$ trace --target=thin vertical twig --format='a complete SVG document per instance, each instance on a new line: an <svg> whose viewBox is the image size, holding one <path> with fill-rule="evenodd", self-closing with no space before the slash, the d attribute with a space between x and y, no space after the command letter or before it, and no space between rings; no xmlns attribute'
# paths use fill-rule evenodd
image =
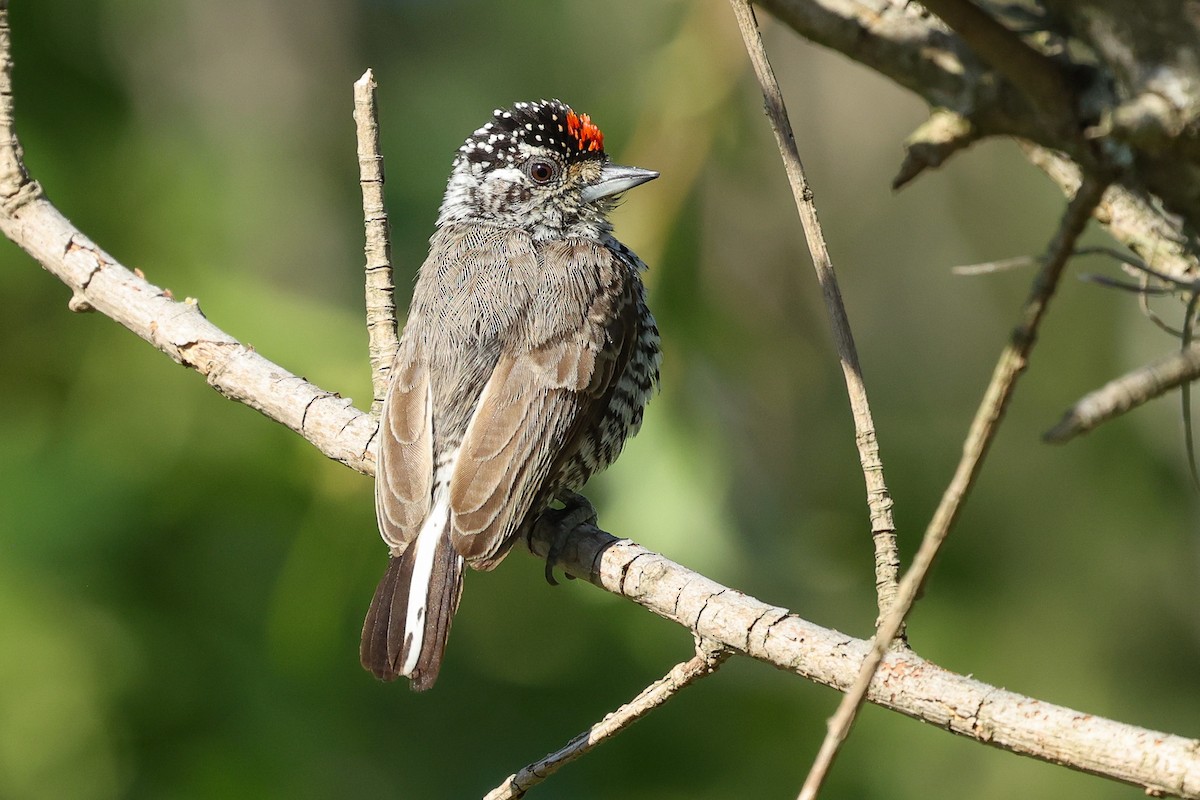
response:
<svg viewBox="0 0 1200 800"><path fill-rule="evenodd" d="M1020 320L999 359L965 441L960 462L929 524L913 562L900 582L897 600L878 627L868 654L864 659L857 677L829 722L827 734L799 795L799 800L814 800L842 743L847 737L881 660L919 594L937 553L944 542L977 476L1036 340L1037 330L1076 242L1108 184L1107 180L1085 176L1083 183L1067 208L1021 312Z"/></svg>
<svg viewBox="0 0 1200 800"><path fill-rule="evenodd" d="M376 98L376 84L372 71L368 69L354 85L354 117L356 125L360 183L363 201L365 240L365 296L373 395L372 414L378 415L386 391L391 365L398 347L398 341L389 229L384 193L384 167L379 148L379 131Z"/></svg>
<svg viewBox="0 0 1200 800"><path fill-rule="evenodd" d="M1182 419L1184 427L1185 450L1193 486L1200 492L1200 469L1197 464L1195 434L1191 411L1191 382L1183 382L1181 386ZM1197 319L1197 310L1200 303L1200 292L1193 292L1186 307L1181 339L1181 350L1185 352L1190 348Z"/></svg>
<svg viewBox="0 0 1200 800"><path fill-rule="evenodd" d="M817 215L812 190L805 175L779 85L766 54L753 10L746 0L730 0L745 45L763 93L765 109L776 138L823 295L846 384L855 428L855 440L865 480L872 535L875 548L875 570L878 608L881 619L892 605L896 595L899 566L896 531L892 510L893 502L885 482L881 456L854 340L836 276Z"/></svg>

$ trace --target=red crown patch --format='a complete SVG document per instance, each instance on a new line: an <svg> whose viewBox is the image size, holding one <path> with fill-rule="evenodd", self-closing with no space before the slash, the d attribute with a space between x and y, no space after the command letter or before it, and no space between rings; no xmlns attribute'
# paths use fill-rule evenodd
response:
<svg viewBox="0 0 1200 800"><path fill-rule="evenodd" d="M577 115L573 110L567 113L567 133L576 139L579 151L603 151L603 134L598 127L593 124L587 114Z"/></svg>

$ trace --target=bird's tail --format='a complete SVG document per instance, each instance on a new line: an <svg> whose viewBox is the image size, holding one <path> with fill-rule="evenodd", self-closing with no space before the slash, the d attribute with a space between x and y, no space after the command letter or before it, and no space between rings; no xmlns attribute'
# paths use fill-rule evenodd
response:
<svg viewBox="0 0 1200 800"><path fill-rule="evenodd" d="M400 555L391 557L386 571L377 588L364 623L360 652L361 664L381 680L390 681L401 675L409 677L412 690L424 691L433 685L438 675L453 617L457 609L462 590L463 560L451 544L447 531L438 526L426 526Z"/></svg>

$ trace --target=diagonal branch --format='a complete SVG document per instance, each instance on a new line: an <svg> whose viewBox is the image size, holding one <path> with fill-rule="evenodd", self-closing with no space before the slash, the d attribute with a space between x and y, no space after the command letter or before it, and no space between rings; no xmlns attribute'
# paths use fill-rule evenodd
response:
<svg viewBox="0 0 1200 800"><path fill-rule="evenodd" d="M947 109L969 118L982 136L1011 134L1035 140L1048 138L1035 121L1028 118L1029 103L1020 88L991 69L962 37L949 30L941 20L921 12L919 4L879 0L873 3L862 0L760 0L757 4L804 38L841 53L874 70L924 99L931 107ZM1045 142L1062 149L1069 149L1065 141Z"/></svg>
<svg viewBox="0 0 1200 800"><path fill-rule="evenodd" d="M1158 733L1051 704L948 671L905 648L888 651L869 684L866 698L871 702L981 743L1143 787L1149 793L1200 799L1200 740ZM873 644L820 626L698 574L628 540L619 540L594 527L585 527L569 539L559 562L567 572L607 591L629 598L656 614L691 630L695 635L823 685L847 691ZM553 543L545 530L531 543L535 554L544 557Z"/></svg>
<svg viewBox="0 0 1200 800"><path fill-rule="evenodd" d="M866 697L873 676L921 591L938 552L945 541L979 472L1036 340L1037 330L1077 241L1107 185L1107 181L1087 176L1069 205L1033 283L1030 295L1022 309L1019 322L1001 355L967 436L959 464L927 528L913 562L901 581L897 600L878 627L869 653L862 663L854 685L839 704L817 757L800 794L800 800L812 800L816 795L840 747L852 728L858 709Z"/></svg>
<svg viewBox="0 0 1200 800"><path fill-rule="evenodd" d="M923 5L939 17L952 29L978 54L1022 91L1060 136L1069 137L1076 133L1077 125L1074 119L1075 99L1064 74L1057 64L1025 43L1014 33L969 0L923 0Z"/></svg>
<svg viewBox="0 0 1200 800"><path fill-rule="evenodd" d="M1186 227L1179 218L1164 214L1160 203L1140 192L1115 184L1108 188L1093 214L1112 236L1139 256L1143 262L1177 281L1189 282L1200 276L1200 261L1196 254L1196 242L1187 235ZM1075 194L1082 180L1079 167L1061 154L1026 141L1017 142L1028 160L1046 174L1068 198Z"/></svg>
<svg viewBox="0 0 1200 800"><path fill-rule="evenodd" d="M574 738L557 751L509 776L501 785L486 795L484 800L515 800L524 796L529 789L539 784L563 766L582 757L672 698L681 690L714 673L731 654L729 650L698 639L696 655L687 661L676 665L664 676L639 693L637 697Z"/></svg>
<svg viewBox="0 0 1200 800"><path fill-rule="evenodd" d="M1200 378L1200 345L1193 344L1188 347L1145 365L1115 379L1083 397L1065 412L1061 420L1042 436L1045 441L1057 444L1064 443L1177 387Z"/></svg>
<svg viewBox="0 0 1200 800"><path fill-rule="evenodd" d="M1180 158L1173 148L1147 148L1133 141L1135 152L1114 158L1109 141L1092 138L1101 131L1064 123L1068 106L1058 115L1030 114L1029 83L1018 86L1007 72L993 67L978 40L971 41L922 9L922 4L884 0L760 0L756 3L802 37L851 58L924 99L934 109L944 109L963 118L961 136L951 135L940 142L942 149L917 155L937 163L967 144L994 136L1011 136L1028 142L1025 155L1061 185L1065 183L1044 164L1057 159L1071 169L1103 157L1137 165L1120 176L1123 185L1115 185L1096 215L1118 240L1131 246L1150 263L1163 227L1183 228L1187 241L1170 247L1195 264L1197 222L1200 218L1200 194L1194 191L1195 160ZM1111 90L1112 72L1083 58L1072 59L1069 47L1064 55L1042 61L1048 69L1067 82L1067 92L1079 92L1078 114L1086 125L1108 113L1119 116L1121 107ZM929 165L906 162L900 177L906 180ZM1186 37L1187 26L1179 24L1176 36ZM1152 209L1146 201L1150 194L1157 198ZM1049 98L1060 90L1052 89L1044 94ZM1074 187L1063 186L1069 197Z"/></svg>
<svg viewBox="0 0 1200 800"><path fill-rule="evenodd" d="M217 391L260 412L303 436L330 458L363 472L372 471L374 460L371 448L376 426L370 416L354 407L352 401L333 392L326 391L273 363L207 320L196 300L175 301L169 292L148 282L141 273L129 270L95 244L59 212L27 172L13 122L11 39L6 2L0 1L0 231L72 290L71 310L97 310L122 325L179 363L197 371Z"/></svg>
<svg viewBox="0 0 1200 800"><path fill-rule="evenodd" d="M374 457L371 451L376 425L371 416L355 408L351 400L321 388L275 364L208 321L196 300L177 301L166 291L123 266L84 235L49 202L35 182L13 180L19 173L10 171L0 176L0 230L72 290L71 310L95 310L117 321L177 362L196 371L220 394L249 406L303 436L327 456L364 473L373 470Z"/></svg>

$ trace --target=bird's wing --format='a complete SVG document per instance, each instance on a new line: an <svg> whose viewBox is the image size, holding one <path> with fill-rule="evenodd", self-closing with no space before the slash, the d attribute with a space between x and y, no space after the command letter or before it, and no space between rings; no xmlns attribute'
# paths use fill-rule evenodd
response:
<svg viewBox="0 0 1200 800"><path fill-rule="evenodd" d="M575 241L550 244L540 253L544 275L532 298L524 322L503 352L483 391L462 442L450 484L451 531L455 548L476 568L489 569L503 558L519 525L566 456L579 446L579 438L590 415L600 413L621 370L614 361L630 357L625 343L634 339L623 329L637 320L625 310L631 306L632 277L612 251L598 244Z"/></svg>
<svg viewBox="0 0 1200 800"><path fill-rule="evenodd" d="M435 436L455 435L447 429L444 405L454 392L434 385L435 372L443 382L462 379L462 362L453 351L483 333L492 337L517 317L521 284L536 267L536 257L529 238L501 229L449 226L438 230L432 239L430 255L421 267L381 413L376 484L376 510L381 535L396 555L417 536L432 508L437 462ZM487 375L485 366L475 385L481 385Z"/></svg>
<svg viewBox="0 0 1200 800"><path fill-rule="evenodd" d="M413 357L410 348L403 345L393 366L393 373L381 414L376 479L376 509L381 536L397 554L417 535L430 509L433 477L432 398L428 367L424 361Z"/></svg>

